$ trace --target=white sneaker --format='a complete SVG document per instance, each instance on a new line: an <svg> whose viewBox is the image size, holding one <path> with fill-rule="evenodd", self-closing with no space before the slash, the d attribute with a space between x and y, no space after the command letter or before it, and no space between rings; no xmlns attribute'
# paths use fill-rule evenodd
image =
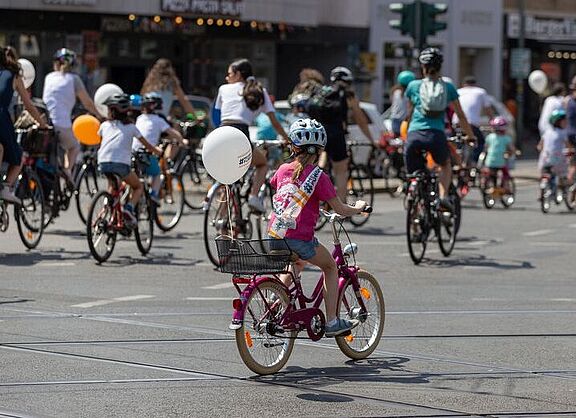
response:
<svg viewBox="0 0 576 418"><path fill-rule="evenodd" d="M4 200L6 202L15 204L20 205L22 204L21 200L17 197L14 194L13 190L7 186L6 186L0 190L0 200Z"/></svg>
<svg viewBox="0 0 576 418"><path fill-rule="evenodd" d="M250 208L257 212L264 213L266 212L266 208L264 206L263 202L256 196L250 196L248 200L248 204Z"/></svg>

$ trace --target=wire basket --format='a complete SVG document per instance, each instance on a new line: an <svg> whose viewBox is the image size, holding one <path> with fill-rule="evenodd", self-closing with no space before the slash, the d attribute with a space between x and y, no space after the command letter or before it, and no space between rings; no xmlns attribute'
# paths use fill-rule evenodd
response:
<svg viewBox="0 0 576 418"><path fill-rule="evenodd" d="M221 272L240 275L249 274L277 274L287 271L287 267L291 259L291 252L285 240L279 239L247 240L232 239L229 237L222 236L215 239L216 243L219 260L219 268Z"/></svg>
<svg viewBox="0 0 576 418"><path fill-rule="evenodd" d="M42 129L33 127L31 128L18 130L19 140L20 144L25 152L26 152L32 157L45 157L51 154L54 148L55 143L55 139L53 131L48 129Z"/></svg>

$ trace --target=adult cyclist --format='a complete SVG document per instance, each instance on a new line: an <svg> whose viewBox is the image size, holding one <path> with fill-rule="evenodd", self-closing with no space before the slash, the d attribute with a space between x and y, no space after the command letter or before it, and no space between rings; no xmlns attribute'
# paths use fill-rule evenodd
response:
<svg viewBox="0 0 576 418"><path fill-rule="evenodd" d="M447 195L452 177L452 172L449 149L444 129L444 123L447 107L451 104L459 119L461 126L470 141L474 139L474 134L461 107L456 89L452 83L443 81L440 73L443 61L443 56L438 48L426 48L420 53L419 58L423 79L411 81L406 90L406 96L409 100L409 124L407 141L405 149L405 160L408 173L412 173L420 169L425 169L425 162L423 151L429 152L437 165L440 167L439 182L440 205L444 210L453 211L453 204L448 200Z"/></svg>
<svg viewBox="0 0 576 418"><path fill-rule="evenodd" d="M322 115L315 116L322 124L326 130L328 141L325 149L326 153L332 164L335 180L335 184L338 196L344 202L346 202L348 173L348 155L346 141L348 113L350 109L353 120L357 123L362 132L369 140L373 145L375 142L370 131L367 118L361 109L358 100L355 95L352 85L354 79L351 71L345 67L339 66L332 69L330 74L331 88L338 92L340 103L339 107L326 116Z"/></svg>

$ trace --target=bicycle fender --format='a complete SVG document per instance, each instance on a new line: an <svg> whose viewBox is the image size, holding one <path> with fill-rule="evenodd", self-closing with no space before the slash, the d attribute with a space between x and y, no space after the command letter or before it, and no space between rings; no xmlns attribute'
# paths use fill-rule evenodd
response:
<svg viewBox="0 0 576 418"><path fill-rule="evenodd" d="M246 307L247 302L252 294L260 284L267 281L271 281L277 284L283 285L279 281L270 277L260 277L255 280L252 280L244 289L240 294L239 298L241 302L241 306L237 309L233 310L231 327L239 328L243 324L244 314Z"/></svg>
<svg viewBox="0 0 576 418"><path fill-rule="evenodd" d="M209 202L216 191L221 185L221 183L219 182L215 182L210 188L207 193L204 203L203 210L206 211L208 210L208 206L207 203Z"/></svg>

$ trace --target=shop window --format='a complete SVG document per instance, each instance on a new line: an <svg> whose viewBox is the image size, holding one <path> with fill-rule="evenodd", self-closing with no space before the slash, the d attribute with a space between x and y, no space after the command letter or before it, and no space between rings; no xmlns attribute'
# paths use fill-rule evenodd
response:
<svg viewBox="0 0 576 418"><path fill-rule="evenodd" d="M137 49L136 48L135 41L130 39L122 38L118 39L117 46L117 56L124 58L135 58Z"/></svg>
<svg viewBox="0 0 576 418"><path fill-rule="evenodd" d="M157 40L151 39L143 39L140 43L140 59L155 59L158 55L158 44Z"/></svg>

